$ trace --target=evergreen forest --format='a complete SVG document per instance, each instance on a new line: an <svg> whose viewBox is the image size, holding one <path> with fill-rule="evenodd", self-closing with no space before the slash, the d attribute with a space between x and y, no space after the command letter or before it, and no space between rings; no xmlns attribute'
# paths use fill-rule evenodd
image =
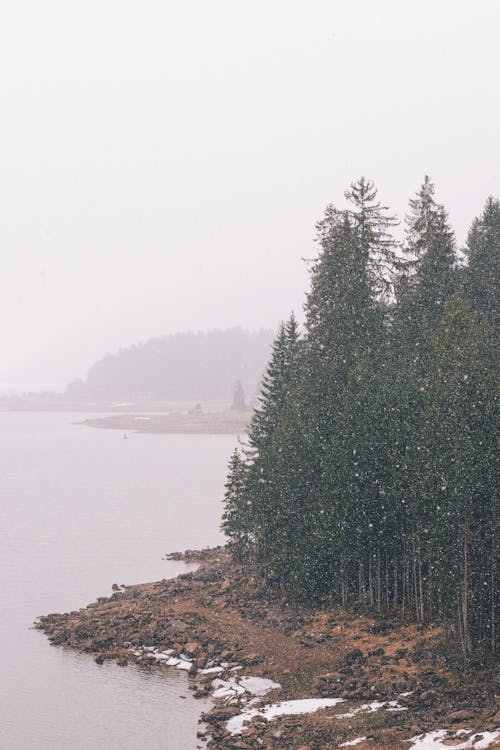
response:
<svg viewBox="0 0 500 750"><path fill-rule="evenodd" d="M220 400L230 404L236 382L240 381L248 396L253 397L267 359L273 336L272 330L266 329L250 332L240 328L193 333L179 333L148 340L142 343L122 349L114 354L108 354L91 367L85 382L79 381L71 383L68 387L68 393L72 396L98 398L119 398L137 400L189 400L193 401Z"/></svg>
<svg viewBox="0 0 500 750"><path fill-rule="evenodd" d="M423 623L433 622L445 625L467 659L473 654L496 651L499 637L497 439L500 201L489 196L481 215L472 222L464 248L458 248L446 209L436 200L433 182L427 177L409 204L403 241L394 239L396 220L378 200L374 183L362 177L346 191L347 210L329 205L316 227L317 258L310 262L310 288L305 301L305 325L301 332L293 315L278 329L246 440L230 457L222 525L234 557L257 568L271 585L282 587L290 597L317 602L327 597L342 606L359 606Z"/></svg>

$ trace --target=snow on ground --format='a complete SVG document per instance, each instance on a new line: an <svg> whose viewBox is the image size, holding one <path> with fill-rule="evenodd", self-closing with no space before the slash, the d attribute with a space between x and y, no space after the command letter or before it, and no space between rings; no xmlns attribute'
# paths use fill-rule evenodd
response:
<svg viewBox="0 0 500 750"><path fill-rule="evenodd" d="M271 690L282 687L281 685L269 679L252 676L247 676L239 678L239 684L245 688L245 690L255 696L263 695Z"/></svg>
<svg viewBox="0 0 500 750"><path fill-rule="evenodd" d="M211 683L214 689L213 698L233 699L246 693L255 696L261 696L274 689L281 687L281 685L271 680L253 676L243 676L239 677L234 676L225 681L217 678ZM153 646L144 646L137 648L133 647L129 649L136 657L145 656L157 662L183 670L188 671L193 667L193 663L189 656L183 653L177 655L173 649L160 650ZM229 666L227 662L220 662L218 665L216 661L212 660L207 663L205 668L198 671L203 675L217 675L224 671ZM239 664L231 668L233 672L243 669Z"/></svg>
<svg viewBox="0 0 500 750"><path fill-rule="evenodd" d="M265 694L271 690L281 687L279 684L270 680L263 678L251 676L238 678L232 677L228 680L224 680L217 678L212 681L212 686L216 690L212 693L213 698L234 698L244 694L249 693L255 696L260 696Z"/></svg>
<svg viewBox="0 0 500 750"><path fill-rule="evenodd" d="M240 686L235 678L231 678L228 680L224 680L217 678L211 682L214 691L211 696L217 699L230 698L234 698L245 693L246 691L244 687Z"/></svg>
<svg viewBox="0 0 500 750"><path fill-rule="evenodd" d="M158 662L183 670L188 671L192 668L193 663L184 653L177 657L173 649L168 649L161 651L154 647L143 646L141 650L130 649L135 656L139 656L144 655Z"/></svg>
<svg viewBox="0 0 500 750"><path fill-rule="evenodd" d="M367 737L360 737L353 740L342 743L338 746L341 747L354 746L359 744L365 741L369 741Z"/></svg>
<svg viewBox="0 0 500 750"><path fill-rule="evenodd" d="M209 674L218 674L224 671L224 668L220 666L216 666L212 667L206 668L200 671L200 674L206 675Z"/></svg>
<svg viewBox="0 0 500 750"><path fill-rule="evenodd" d="M351 718L360 713L372 713L382 709L395 712L408 710L404 707L403 707L396 701L381 702L375 701L370 703L364 704L354 709L350 712L343 714L339 714L337 718Z"/></svg>
<svg viewBox="0 0 500 750"><path fill-rule="evenodd" d="M285 701L275 704L269 704L260 709L249 709L240 714L229 719L226 726L228 731L233 735L241 733L245 721L249 721L254 716L262 716L270 720L282 715L292 715L312 713L322 708L332 707L344 701L341 698L327 699L306 699Z"/></svg>
<svg viewBox="0 0 500 750"><path fill-rule="evenodd" d="M190 670L192 666L192 662L190 661L181 660L175 665L177 669L179 669L188 671Z"/></svg>
<svg viewBox="0 0 500 750"><path fill-rule="evenodd" d="M488 732L475 733L471 736L469 731L463 730L452 731L448 730L438 730L414 737L406 742L414 742L408 750L484 750L492 745L500 736L500 730ZM470 736L457 744L450 745L448 741L456 741L468 733ZM443 744L445 739L448 744Z"/></svg>
<svg viewBox="0 0 500 750"><path fill-rule="evenodd" d="M496 741L500 739L500 730L471 733L467 730L461 729L455 731L443 729L416 736L404 742L414 743L407 750L486 750ZM249 702L246 710L228 720L227 729L232 735L240 734L245 723L255 716L262 716L270 720L282 715L297 715L310 713L345 702L343 698L326 698L324 699L304 699L284 701L274 704L269 704L259 709L250 707L253 701ZM212 681L212 698L227 699L232 702L246 694L261 696L282 686L272 680L251 676L231 677L227 680L217 678ZM176 656L173 649L159 651L155 646L143 646L128 649L136 656L145 656L178 669L189 671L194 663L184 654ZM363 704L347 713L335 715L339 719L351 718L361 713L372 713L383 709L394 712L407 711L397 700L383 702L375 701ZM218 674L228 667L228 663L210 661L200 674ZM339 747L355 746L365 741L369 741L367 737L361 737L342 743ZM401 693L401 698L412 693Z"/></svg>

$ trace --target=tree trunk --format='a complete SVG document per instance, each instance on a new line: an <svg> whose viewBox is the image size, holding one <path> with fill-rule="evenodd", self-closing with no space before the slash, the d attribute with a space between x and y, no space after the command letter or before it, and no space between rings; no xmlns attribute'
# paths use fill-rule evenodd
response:
<svg viewBox="0 0 500 750"><path fill-rule="evenodd" d="M385 560L385 577L386 599L386 605L388 611L390 606L389 595L389 571L388 558L386 553Z"/></svg>
<svg viewBox="0 0 500 750"><path fill-rule="evenodd" d="M393 601L393 605L396 610L398 606L398 570L397 559L395 559L394 562L394 582Z"/></svg>
<svg viewBox="0 0 500 750"><path fill-rule="evenodd" d="M368 569L369 589L370 605L373 609L374 603L373 580L372 571L372 559L371 554L369 558Z"/></svg>
<svg viewBox="0 0 500 750"><path fill-rule="evenodd" d="M469 614L469 562L468 558L469 554L469 539L468 541L469 530L468 526L469 524L467 512L465 513L463 527L463 581L462 604L463 634L465 658L469 657L471 646Z"/></svg>
<svg viewBox="0 0 500 750"><path fill-rule="evenodd" d="M378 551L377 556L377 610L380 611L381 609L381 568L380 551Z"/></svg>
<svg viewBox="0 0 500 750"><path fill-rule="evenodd" d="M412 587L414 599L416 614L416 618L419 622L419 607L418 598L417 575L417 565L415 547L414 545L413 550L413 578Z"/></svg>
<svg viewBox="0 0 500 750"><path fill-rule="evenodd" d="M420 609L420 621L423 623L425 619L425 615L424 600L423 591L422 568L420 546L419 544L418 549L418 563L419 585Z"/></svg>

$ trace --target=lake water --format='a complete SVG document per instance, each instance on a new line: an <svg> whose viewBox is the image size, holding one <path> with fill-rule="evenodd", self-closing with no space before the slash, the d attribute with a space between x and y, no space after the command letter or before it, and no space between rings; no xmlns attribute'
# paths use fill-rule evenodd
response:
<svg viewBox="0 0 500 750"><path fill-rule="evenodd" d="M186 570L185 564L161 560L166 552L214 545L222 541L219 527L226 463L236 440L235 436L130 434L126 441L120 432L94 429L73 423L82 420L82 414L54 413L0 413L0 574L2 615L0 625L2 651L0 681L0 749L5 750L193 750L201 744L196 740L197 720L204 705L191 697L186 675L173 669L145 672L134 665L123 669L110 662L99 668L90 657L50 646L44 634L30 628L37 615L80 608L101 595L110 595L112 583L127 584L162 579Z"/></svg>

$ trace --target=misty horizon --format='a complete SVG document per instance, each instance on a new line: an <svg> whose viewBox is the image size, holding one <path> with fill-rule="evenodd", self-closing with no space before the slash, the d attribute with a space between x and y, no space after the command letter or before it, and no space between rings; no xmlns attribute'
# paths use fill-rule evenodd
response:
<svg viewBox="0 0 500 750"><path fill-rule="evenodd" d="M499 156L497 142L499 108L495 61L500 7L491 3L425 2L410 6L389 0L376 5L362 0L347 5L327 2L255 4L245 9L223 0L209 6L196 2L186 6L110 1L69 7L61 0L40 4L25 0L4 6L0 51L2 69L9 72L0 82L3 103L0 245L3 259L0 301L2 344L1 381L64 383L83 374L97 358L138 341L175 332L240 326L247 329L274 328L293 310L300 319L309 277L303 259L315 256L314 227L329 202L344 207L343 191L362 174L375 181L381 201L403 219L408 202L428 172L437 185L437 199L446 206L460 246L488 194L498 194Z"/></svg>

